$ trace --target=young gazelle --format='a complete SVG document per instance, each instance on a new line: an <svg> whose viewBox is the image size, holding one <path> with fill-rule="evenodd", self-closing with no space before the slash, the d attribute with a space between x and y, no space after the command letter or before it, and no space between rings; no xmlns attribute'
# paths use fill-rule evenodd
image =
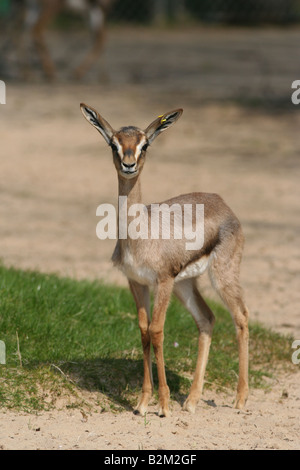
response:
<svg viewBox="0 0 300 470"><path fill-rule="evenodd" d="M139 238L135 239L123 237L117 241L112 261L126 274L137 308L144 358L144 376L141 397L135 411L144 414L152 394L153 386L150 351L151 342L154 349L157 366L159 385L159 416L169 416L169 390L166 379L163 352L164 324L168 305L172 291L191 313L199 330L198 355L195 374L189 395L184 404L184 409L193 412L201 395L214 322L214 315L199 292L196 280L207 268L212 284L230 311L236 328L239 354L239 376L235 406L240 409L244 406L248 393L248 311L243 299L242 291L239 282L239 271L244 239L240 223L231 210L217 194L203 193L190 193L173 198L165 202L169 207L178 203L182 209L185 204L204 205L204 242L201 248L193 250L186 250L186 239L175 237L175 215L172 220L173 226L173 237L166 239ZM147 148L160 133L172 125L182 115L182 109L175 110L158 117L143 131L136 127L131 126L115 131L105 119L94 109L81 103L81 110L86 119L99 131L112 150L114 164L118 173L119 196L126 196L128 209L132 204L141 203L141 192L140 175L144 165ZM149 288L154 288L154 305L151 319L150 313ZM151 226L151 208L147 207L148 226ZM128 225L132 219L128 214Z"/></svg>

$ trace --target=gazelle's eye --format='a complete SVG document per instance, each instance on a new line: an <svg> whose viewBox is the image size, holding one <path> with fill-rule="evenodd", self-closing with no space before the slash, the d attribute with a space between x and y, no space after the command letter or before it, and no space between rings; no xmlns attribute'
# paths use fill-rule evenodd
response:
<svg viewBox="0 0 300 470"><path fill-rule="evenodd" d="M112 142L110 145L111 149L116 152L118 151L118 149L116 145Z"/></svg>
<svg viewBox="0 0 300 470"><path fill-rule="evenodd" d="M144 151L146 151L149 145L147 142L142 148L141 150Z"/></svg>

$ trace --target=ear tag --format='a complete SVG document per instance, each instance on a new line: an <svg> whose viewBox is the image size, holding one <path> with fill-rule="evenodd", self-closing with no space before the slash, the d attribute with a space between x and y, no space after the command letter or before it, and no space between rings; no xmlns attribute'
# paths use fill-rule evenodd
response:
<svg viewBox="0 0 300 470"><path fill-rule="evenodd" d="M166 118L163 118L163 115L160 115L157 117L161 118L161 124L165 122L166 122Z"/></svg>

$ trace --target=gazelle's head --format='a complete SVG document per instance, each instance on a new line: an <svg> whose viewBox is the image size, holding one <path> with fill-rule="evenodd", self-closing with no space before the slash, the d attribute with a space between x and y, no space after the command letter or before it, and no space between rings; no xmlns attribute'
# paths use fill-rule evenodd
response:
<svg viewBox="0 0 300 470"><path fill-rule="evenodd" d="M156 118L144 131L134 126L123 127L116 132L110 125L96 110L91 107L81 103L80 107L83 114L90 124L98 130L112 150L114 162L119 176L128 179L138 176L143 167L147 148L159 134L172 125L182 115L183 109L176 109Z"/></svg>

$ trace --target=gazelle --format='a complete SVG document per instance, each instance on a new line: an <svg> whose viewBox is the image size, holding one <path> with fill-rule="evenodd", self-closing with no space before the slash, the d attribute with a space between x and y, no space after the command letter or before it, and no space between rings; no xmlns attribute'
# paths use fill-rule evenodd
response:
<svg viewBox="0 0 300 470"><path fill-rule="evenodd" d="M199 330L198 351L196 370L190 392L183 406L185 410L193 412L201 395L215 318L213 313L204 300L199 290L195 279L208 269L213 286L230 311L236 328L239 354L239 375L235 407L243 408L248 395L248 311L244 302L239 280L239 271L244 239L240 223L236 216L219 195L198 192L178 196L164 202L168 205L204 204L204 244L199 250L186 250L184 238L156 239L137 239L123 238L118 240L112 257L113 263L125 273L137 307L144 359L144 376L141 397L135 411L143 415L146 411L153 389L150 348L152 342L156 359L159 384L159 416L169 416L169 390L166 379L163 353L164 325L172 290L192 315ZM118 173L119 196L126 196L129 208L132 204L141 203L141 184L140 177L145 161L147 148L161 132L173 125L182 114L183 109L176 109L156 118L144 131L134 126L124 127L117 131L92 107L81 103L81 111L90 124L98 130L112 150L114 164ZM154 305L151 319L149 295L149 288L154 288ZM146 207L150 225L151 214L150 207ZM176 230L174 217L174 232Z"/></svg>
<svg viewBox="0 0 300 470"><path fill-rule="evenodd" d="M89 27L93 36L91 49L84 58L82 62L75 71L75 76L80 79L88 72L98 59L102 51L105 37L105 18L115 0L23 0L19 1L13 0L12 5L14 9L12 12L13 17L12 20L16 22L16 29L13 33L14 36L18 35L23 31L28 37L19 37L22 60L25 61L24 68L28 73L28 51L24 50L28 42L33 43L37 51L38 57L45 75L49 79L54 79L56 74L56 68L49 51L44 36L46 30L53 19L64 9L68 9L84 15L88 18Z"/></svg>

